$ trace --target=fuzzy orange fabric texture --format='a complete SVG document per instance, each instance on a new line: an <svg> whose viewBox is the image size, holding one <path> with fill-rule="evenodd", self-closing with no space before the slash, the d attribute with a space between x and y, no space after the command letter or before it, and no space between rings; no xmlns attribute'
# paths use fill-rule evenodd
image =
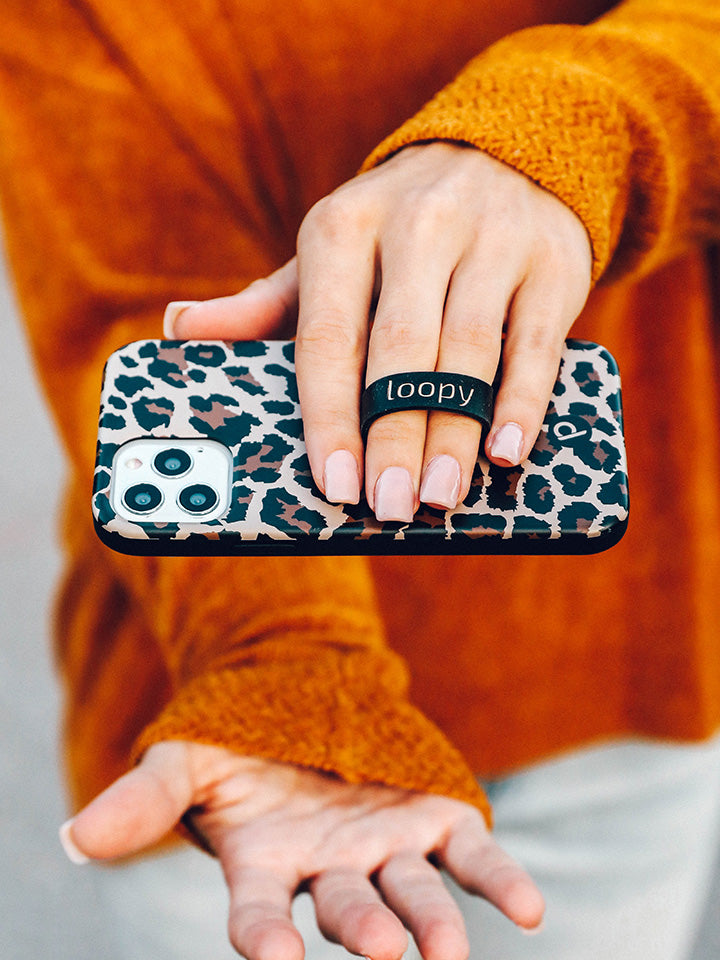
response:
<svg viewBox="0 0 720 960"><path fill-rule="evenodd" d="M60 0L5 0L0 41L0 183L8 249L37 367L71 462L63 525L68 564L56 610L56 653L66 692L65 737L74 804L81 805L126 769L132 757L162 738L187 738L335 772L353 782L375 781L455 796L488 810L473 774L495 775L578 744L628 733L680 739L705 738L720 724L718 349L707 245L720 237L720 6L710 0L518 2L303 0L279 5L261 0ZM624 383L632 504L630 531L618 548L591 558L159 559L116 556L94 539L89 504L100 379L105 356L128 340L158 336L165 302L230 294L291 257L298 226L310 205L365 165L376 164L404 145L441 138L475 145L526 174L568 204L582 218L593 244L595 289L573 332L605 343L619 359Z"/></svg>

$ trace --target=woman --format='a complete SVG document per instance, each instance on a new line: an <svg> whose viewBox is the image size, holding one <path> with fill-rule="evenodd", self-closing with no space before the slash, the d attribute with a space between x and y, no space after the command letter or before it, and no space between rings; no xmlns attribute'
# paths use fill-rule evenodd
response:
<svg viewBox="0 0 720 960"><path fill-rule="evenodd" d="M407 924L426 960L467 955L480 956L682 957L691 941L695 907L716 829L718 690L716 612L718 545L717 365L707 244L718 238L719 12L712 2L499 4L337 4L145 3L141 9L102 0L27 5L11 0L0 45L3 191L10 254L40 373L73 463L64 529L69 559L57 616L57 649L67 690L66 741L76 809L101 794L62 831L73 856L106 859L141 853L163 839L179 819L220 858L231 894L230 939L249 958L301 957L302 943L288 911L296 889L309 888L324 935L376 960L402 955ZM362 377L431 366L492 378L505 325L504 375L486 451L497 464L518 464L534 443L568 328L610 346L623 371L633 491L633 526L621 546L598 558L155 561L114 556L95 542L86 506L103 358L122 342L159 334L162 309L169 299L168 332L180 337L271 337L298 324L298 373L312 472L329 499L350 503L364 490L380 518L408 519L420 500L448 507L464 496L478 431L463 418L398 414L375 423L363 452L355 414ZM500 840L538 877L548 903L546 931L527 942L465 900L463 921L433 862L527 930L538 928L545 904L533 882L488 833L489 809L474 775L491 782ZM171 856L140 887L140 867L104 872L107 889L143 890L142 903L171 898L182 862ZM637 737L707 742L694 747L649 746ZM677 856L655 858L670 823Z"/></svg>

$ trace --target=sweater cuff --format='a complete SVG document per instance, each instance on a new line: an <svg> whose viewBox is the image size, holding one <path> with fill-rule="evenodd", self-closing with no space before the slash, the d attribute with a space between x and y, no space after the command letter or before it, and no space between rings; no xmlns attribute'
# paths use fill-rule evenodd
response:
<svg viewBox="0 0 720 960"><path fill-rule="evenodd" d="M329 653L313 662L266 663L205 673L180 690L160 716L141 733L132 753L135 761L154 743L167 740L185 740L226 747L245 754L332 772L351 783L377 782L404 789L442 795L474 805L491 825L490 808L482 790L459 752L431 722L398 694L404 692L407 683L404 670L393 660L369 666L367 655Z"/></svg>
<svg viewBox="0 0 720 960"><path fill-rule="evenodd" d="M609 262L621 228L626 202L628 172L633 146L626 110L609 81L586 67L543 50L543 36L557 40L558 33L582 28L553 28L550 35L542 28L524 31L494 45L468 65L460 75L406 123L384 140L363 163L363 171L378 165L405 146L435 140L452 141L472 145L528 176L569 206L587 228L593 250L593 281L597 281Z"/></svg>

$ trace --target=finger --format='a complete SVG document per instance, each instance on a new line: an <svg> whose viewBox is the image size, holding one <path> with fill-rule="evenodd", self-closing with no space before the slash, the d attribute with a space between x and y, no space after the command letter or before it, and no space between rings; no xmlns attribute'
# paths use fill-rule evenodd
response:
<svg viewBox="0 0 720 960"><path fill-rule="evenodd" d="M449 279L456 264L456 238L440 230L432 215L426 215L413 222L400 221L396 229L385 238L381 255L382 285L369 342L366 378L368 384L382 377L408 372L432 370L436 367L444 303ZM417 505L427 421L426 411L396 412L377 419L369 429L365 454L367 499L378 520L411 521Z"/></svg>
<svg viewBox="0 0 720 960"><path fill-rule="evenodd" d="M83 809L64 829L65 838L82 854L91 859L108 859L131 855L155 844L174 828L180 818L193 802L191 781L188 775L183 744L159 744L149 749L138 766L118 780Z"/></svg>
<svg viewBox="0 0 720 960"><path fill-rule="evenodd" d="M249 960L276 960L281 957L285 960L303 960L304 947L301 935L292 922L291 908L292 891L287 882L268 870L248 867L230 869L223 863L230 893L230 902L228 926L229 939L237 951Z"/></svg>
<svg viewBox="0 0 720 960"><path fill-rule="evenodd" d="M495 399L493 422L485 446L489 459L502 466L515 466L530 454L544 420L557 376L565 337L576 316L567 312L561 286L526 280L518 289L511 307L503 353L502 380Z"/></svg>
<svg viewBox="0 0 720 960"><path fill-rule="evenodd" d="M318 925L322 933L330 940L341 944L350 952L377 960L400 960L408 945L407 936L400 922L390 909L382 903L377 891L367 877L357 871L336 869L323 872L311 883L311 892L314 899Z"/></svg>
<svg viewBox="0 0 720 960"><path fill-rule="evenodd" d="M356 205L353 191L341 190L317 204L303 222L298 238L298 262L300 297L296 352L296 370L307 452L315 482L330 501L350 503L359 501L363 459L363 447L359 427L360 394L367 347L367 334L375 277L375 236L367 217L367 212Z"/></svg>
<svg viewBox="0 0 720 960"><path fill-rule="evenodd" d="M163 322L164 335L169 339L208 339L245 340L269 338L292 334L297 321L298 293L297 262L295 258L268 276L255 281L238 294L204 301L190 302L181 301L168 304Z"/></svg>
<svg viewBox="0 0 720 960"><path fill-rule="evenodd" d="M485 898L516 924L526 929L533 929L542 922L544 910L544 899L528 873L506 853L489 834L481 818L472 816L463 820L454 828L444 846L439 852L440 861L454 879L467 891Z"/></svg>
<svg viewBox="0 0 720 960"><path fill-rule="evenodd" d="M497 249L498 239L494 234L491 238L484 237L458 266L453 275L446 302L437 363L437 370L466 374L492 383L500 355L503 325L508 305L517 282L517 258L513 251ZM473 419L457 414L434 411L429 415L420 492L420 500L436 507L453 509L467 494L477 459L482 433L482 425Z"/></svg>
<svg viewBox="0 0 720 960"><path fill-rule="evenodd" d="M469 954L469 945L462 916L458 906L445 886L439 872L423 857L413 854L399 854L387 862L378 875L378 883L388 905L411 931L424 960L466 960Z"/></svg>

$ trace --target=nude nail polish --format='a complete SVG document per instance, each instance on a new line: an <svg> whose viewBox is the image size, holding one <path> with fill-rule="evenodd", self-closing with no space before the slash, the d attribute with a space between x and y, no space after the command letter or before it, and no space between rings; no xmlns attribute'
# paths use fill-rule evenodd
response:
<svg viewBox="0 0 720 960"><path fill-rule="evenodd" d="M182 339L178 335L176 328L179 315L188 307L195 305L199 301L176 301L168 303L166 307L163 320L163 334L166 339Z"/></svg>
<svg viewBox="0 0 720 960"><path fill-rule="evenodd" d="M426 467L422 478L419 495L420 500L429 505L451 509L457 505L461 481L461 471L458 462L453 457L446 455L438 455L431 460Z"/></svg>
<svg viewBox="0 0 720 960"><path fill-rule="evenodd" d="M74 841L71 834L71 830L74 820L70 819L59 827L59 835L60 841L65 852L71 862L77 865L83 865L90 862L90 858L85 855L77 846Z"/></svg>
<svg viewBox="0 0 720 960"><path fill-rule="evenodd" d="M494 459L505 460L510 465L517 465L520 461L524 438L521 427L517 423L509 422L501 427L494 436L490 446L490 453Z"/></svg>
<svg viewBox="0 0 720 960"><path fill-rule="evenodd" d="M374 512L378 521L396 521L409 522L413 519L415 504L415 494L412 479L409 472L405 468L394 466L385 469L377 479L374 492Z"/></svg>
<svg viewBox="0 0 720 960"><path fill-rule="evenodd" d="M360 479L356 459L350 451L340 449L334 451L327 457L324 468L324 476L325 498L332 503L358 504L360 495Z"/></svg>

